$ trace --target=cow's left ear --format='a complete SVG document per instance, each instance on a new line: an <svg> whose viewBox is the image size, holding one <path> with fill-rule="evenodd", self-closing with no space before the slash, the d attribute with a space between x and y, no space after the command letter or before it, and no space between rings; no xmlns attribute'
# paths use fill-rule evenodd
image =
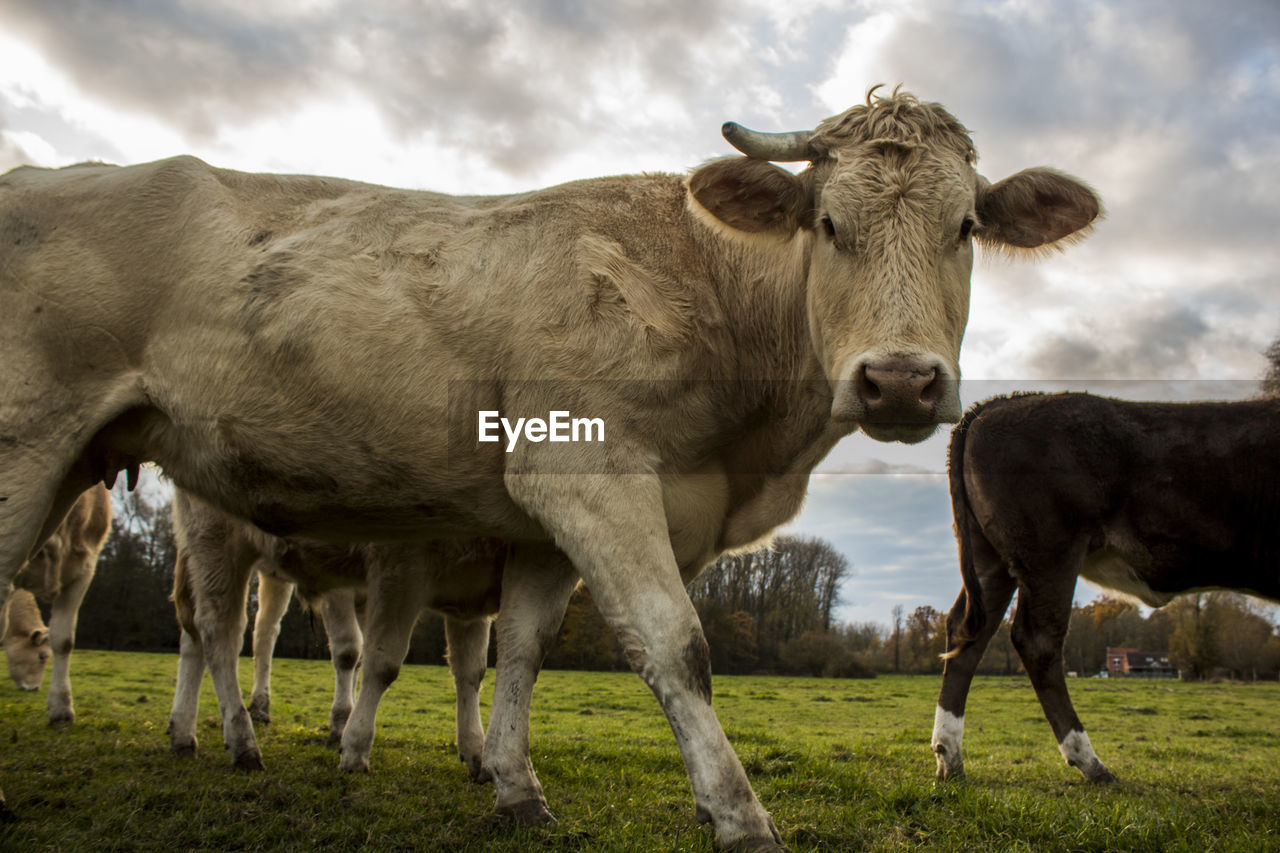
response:
<svg viewBox="0 0 1280 853"><path fill-rule="evenodd" d="M980 178L975 209L981 225L973 234L980 242L997 248L1034 249L1047 248L1064 239L1083 237L1103 212L1100 199L1090 187L1076 178L1045 167L1037 167L1019 172L994 184Z"/></svg>
<svg viewBox="0 0 1280 853"><path fill-rule="evenodd" d="M696 170L689 179L689 188L696 202L723 223L738 230L753 233L774 233L781 236L793 233L799 228L812 207L806 183L799 177L766 161L743 157L735 157L713 161Z"/></svg>

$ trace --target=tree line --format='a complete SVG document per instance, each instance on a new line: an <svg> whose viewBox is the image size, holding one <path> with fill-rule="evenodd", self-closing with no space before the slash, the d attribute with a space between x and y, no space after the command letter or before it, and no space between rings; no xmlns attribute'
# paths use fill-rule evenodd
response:
<svg viewBox="0 0 1280 853"><path fill-rule="evenodd" d="M764 549L723 557L688 588L708 640L714 672L721 674L777 673L835 677L871 677L878 673L940 674L946 642L945 614L925 604L910 611L895 606L889 623L836 621L841 585L852 575L847 559L822 539L782 536ZM1184 678L1280 678L1280 637L1266 607L1240 594L1210 591L1186 596L1147 614L1135 605L1109 596L1073 608L1064 650L1066 668L1084 676L1103 670L1107 647L1127 647L1168 654ZM77 642L83 648L177 651L179 634L169 597L176 552L168 504L138 492L115 496L116 519L80 616ZM546 665L551 668L621 670L629 668L613 633L593 605L589 591L581 586L574 594ZM281 657L327 658L327 642L320 620L294 602L287 614L276 650ZM409 659L410 663L441 663L445 653L442 621L428 613L417 626ZM981 673L1012 675L1022 672L1005 618L978 668Z"/></svg>

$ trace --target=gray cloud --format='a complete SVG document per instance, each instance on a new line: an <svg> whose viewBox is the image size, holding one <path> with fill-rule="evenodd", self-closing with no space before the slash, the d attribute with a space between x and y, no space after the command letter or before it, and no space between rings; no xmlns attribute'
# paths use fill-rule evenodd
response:
<svg viewBox="0 0 1280 853"><path fill-rule="evenodd" d="M1018 11L1007 4L960 6L936 2L925 14L903 17L877 52L878 65L929 97L944 101L975 133L975 142L992 179L1029 165L1045 163L1076 171L1095 183L1114 211L1098 238L1118 247L1140 240L1153 249L1183 249L1192 241L1211 240L1218 245L1251 246L1272 241L1280 204L1275 194L1260 191L1259 178L1280 168L1275 142L1280 133L1280 41L1280 5L1259 0L1225 8L1188 1L1165 3L1121 0L1083 4L1037 4Z"/></svg>
<svg viewBox="0 0 1280 853"><path fill-rule="evenodd" d="M1141 379L1173 375L1194 376L1197 350L1211 328L1200 315L1184 306L1156 308L1153 314L1124 324L1123 337L1116 331L1101 335L1068 332L1050 336L1027 361L1035 378L1070 379L1101 377L1113 379Z"/></svg>
<svg viewBox="0 0 1280 853"><path fill-rule="evenodd" d="M625 84L638 80L653 97L668 96L684 109L705 105L710 139L724 117L710 107L729 83L765 82L768 69L752 55L760 47L727 0L691 4L681 1L603 4L545 1L520 5L488 0L465 4L433 3L429 9L409 0L366 3L350 0L304 15L244 6L215 8L194 1L163 4L83 1L37 4L0 0L0 22L35 43L86 92L122 107L158 116L195 138L215 136L223 127L285 112L313 95L345 91L375 106L389 128L408 144L427 134L449 146L481 153L496 167L512 175L531 174L563 150L605 145L653 143L665 129L653 126Z"/></svg>

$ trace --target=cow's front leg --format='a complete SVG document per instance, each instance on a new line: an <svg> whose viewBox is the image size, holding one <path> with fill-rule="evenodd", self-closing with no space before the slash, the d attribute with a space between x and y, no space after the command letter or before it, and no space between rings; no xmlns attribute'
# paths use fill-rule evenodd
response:
<svg viewBox="0 0 1280 853"><path fill-rule="evenodd" d="M252 645L254 669L254 679L249 707L250 716L253 721L265 724L270 723L270 680L273 657L282 621L293 593L293 584L275 578L263 572L258 573L258 608L255 618Z"/></svg>
<svg viewBox="0 0 1280 853"><path fill-rule="evenodd" d="M341 739L340 768L345 771L367 772L374 738L377 709L383 694L397 678L408 651L412 632L426 596L426 579L430 576L419 562L430 557L420 547L380 545L370 549L366 631L359 693Z"/></svg>
<svg viewBox="0 0 1280 853"><path fill-rule="evenodd" d="M529 756L529 720L532 692L544 658L556 638L577 574L565 556L551 547L512 546L504 568L499 615L496 623L497 655L494 696L484 748L482 779L492 779L496 792L496 810L528 825L554 821Z"/></svg>
<svg viewBox="0 0 1280 853"><path fill-rule="evenodd" d="M599 474L583 475L507 473L509 494L548 530L582 574L602 615L615 630L632 667L651 689L664 710L682 754L693 789L698 820L714 824L718 843L725 849L768 850L781 848L780 836L756 796L712 709L709 650L695 611L682 583L670 542L659 480L653 474ZM642 455L632 453L616 460L602 460L596 471L633 470Z"/></svg>
<svg viewBox="0 0 1280 853"><path fill-rule="evenodd" d="M963 589L947 618L947 658L944 665L943 681L937 704L931 746L937 760L937 779L957 779L963 777L962 741L966 700L975 671L991 639L999 628L1016 584L999 560L984 542L971 542L970 547L980 585L977 597L984 612L984 621L981 629L958 651L957 632L960 628L969 599L968 591Z"/></svg>
<svg viewBox="0 0 1280 853"><path fill-rule="evenodd" d="M73 709L69 670L78 618L78 613L93 576L93 565L68 570L72 580L64 584L52 603L49 624L50 640L53 656L52 673L47 701L48 718L50 723L73 722L76 716Z"/></svg>
<svg viewBox="0 0 1280 853"><path fill-rule="evenodd" d="M1108 783L1117 781L1097 757L1071 702L1066 684L1062 651L1068 624L1075 583L1074 572L1055 577L1039 572L1036 576L1046 581L1035 586L1020 586L1017 608L1012 628L1012 641L1027 671L1040 703L1057 739L1060 751L1068 764L1077 767L1090 782Z"/></svg>
<svg viewBox="0 0 1280 853"><path fill-rule="evenodd" d="M481 778L485 732L479 708L479 694L486 669L491 619L487 617L474 619L465 619L453 616L445 616L445 631L447 642L447 658L454 681L456 694L456 743L459 756L473 781Z"/></svg>
<svg viewBox="0 0 1280 853"><path fill-rule="evenodd" d="M335 678L334 696L331 708L327 745L331 747L339 746L354 705L356 669L360 662L363 646L363 636L357 615L356 592L352 589L339 589L326 594L319 605L330 648Z"/></svg>

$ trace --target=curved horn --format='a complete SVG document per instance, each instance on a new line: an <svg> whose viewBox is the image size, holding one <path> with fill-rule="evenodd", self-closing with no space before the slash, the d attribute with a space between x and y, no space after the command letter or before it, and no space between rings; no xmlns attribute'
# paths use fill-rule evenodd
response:
<svg viewBox="0 0 1280 853"><path fill-rule="evenodd" d="M761 132L748 129L734 122L726 122L722 127L722 135L736 149L751 158L774 161L787 162L813 159L814 153L810 143L813 136L813 131L803 131L772 133Z"/></svg>

